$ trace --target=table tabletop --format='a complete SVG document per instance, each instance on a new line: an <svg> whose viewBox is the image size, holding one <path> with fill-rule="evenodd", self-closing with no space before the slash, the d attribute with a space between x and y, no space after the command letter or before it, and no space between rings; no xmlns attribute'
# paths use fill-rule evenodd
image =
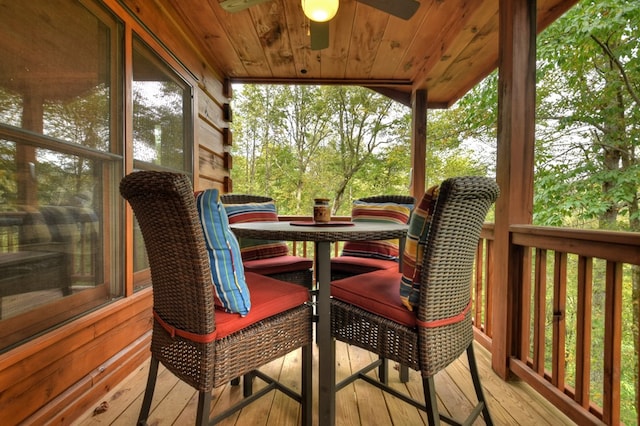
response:
<svg viewBox="0 0 640 426"><path fill-rule="evenodd" d="M376 222L353 222L348 225L333 226L329 225L310 225L302 226L288 222L277 222L261 222L239 223L229 225L236 236L250 238L259 239L326 242L380 240L402 238L406 236L408 225Z"/></svg>

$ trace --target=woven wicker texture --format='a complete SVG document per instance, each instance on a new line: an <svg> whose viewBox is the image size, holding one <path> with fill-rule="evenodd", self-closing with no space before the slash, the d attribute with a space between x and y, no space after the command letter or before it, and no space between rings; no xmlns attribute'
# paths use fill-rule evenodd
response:
<svg viewBox="0 0 640 426"><path fill-rule="evenodd" d="M215 329L214 297L202 228L199 222L192 188L189 179L184 175L165 172L144 171L130 174L121 181L120 192L130 203L140 226L149 258L153 288L154 310L165 322L178 329L198 334L212 333ZM177 336L173 337L154 320L151 352L164 365L178 377L200 391L209 391L270 361L311 342L311 307L304 305L266 319L229 336L209 343L197 343Z"/></svg>
<svg viewBox="0 0 640 426"><path fill-rule="evenodd" d="M361 198L356 201L372 203L393 203L407 205L415 205L415 201L414 197L405 195L395 195L379 195Z"/></svg>
<svg viewBox="0 0 640 426"><path fill-rule="evenodd" d="M259 203L274 202L273 198L265 196L256 195L248 194L222 194L220 197L221 202L224 204L236 204L255 203Z"/></svg>
<svg viewBox="0 0 640 426"><path fill-rule="evenodd" d="M240 237L277 239L295 241L315 241L332 242L348 240L351 241L359 241L377 239L395 239L404 237L406 235L407 225L391 224L382 224L371 222L361 222L356 226L324 227L319 227L311 225L307 226L293 226L288 222L280 222L276 223L271 223L267 229L259 223L251 223L235 224L231 225L232 230Z"/></svg>
<svg viewBox="0 0 640 426"><path fill-rule="evenodd" d="M441 186L426 244L421 281L420 303L416 313L418 321L427 322L451 318L463 312L471 298L471 280L475 253L483 223L487 213L499 194L498 186L493 179L482 177L459 177L445 180ZM356 345L420 371L423 377L430 377L448 365L465 351L473 339L472 318L469 311L462 321L434 328L419 327L415 329L405 327L343 302L332 299L332 332L337 339Z"/></svg>

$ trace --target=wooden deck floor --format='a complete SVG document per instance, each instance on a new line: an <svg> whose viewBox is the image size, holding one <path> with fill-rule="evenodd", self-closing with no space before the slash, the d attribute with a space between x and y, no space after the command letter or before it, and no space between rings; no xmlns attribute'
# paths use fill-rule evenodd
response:
<svg viewBox="0 0 640 426"><path fill-rule="evenodd" d="M477 344L476 352L481 378L495 425L554 425L574 425L569 419L525 384L519 381L505 382L498 378L490 368L489 353ZM427 424L425 414L393 397L384 394L376 388L360 380L339 391L336 401L337 411L336 426L362 425L371 426L401 425L406 426ZM80 426L103 425L135 425L142 399L149 365L146 363L103 398L108 408L99 414L94 414L93 409L73 424ZM150 425L186 425L194 423L197 400L197 393L162 367L149 420ZM279 392L271 392L239 413L223 421L218 425L285 426L299 424L300 409L297 404ZM467 415L475 398L464 353L461 358L435 377L440 409L457 417ZM338 380L359 369L372 359L370 353L338 342L336 351ZM294 388L299 388L300 351L297 351L266 366L263 371L275 376ZM242 397L241 387L226 385L215 390L213 397L213 410L217 412ZM394 386L423 400L420 376L417 372L410 370L410 381L406 384L399 383L397 372L390 372L390 381ZM254 388L258 389L262 384L258 379ZM473 424L483 425L482 419ZM314 426L319 423L314 417ZM102 402L97 400L96 407Z"/></svg>

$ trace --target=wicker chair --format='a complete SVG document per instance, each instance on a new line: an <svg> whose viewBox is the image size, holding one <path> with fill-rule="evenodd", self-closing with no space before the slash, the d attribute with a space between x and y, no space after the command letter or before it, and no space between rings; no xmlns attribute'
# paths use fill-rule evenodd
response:
<svg viewBox="0 0 640 426"><path fill-rule="evenodd" d="M151 365L138 424L145 425L148 418L160 362L179 378L199 391L197 425L212 424L238 410L273 389L278 389L302 404L302 425L311 425L311 332L312 312L308 302L308 291L300 286L251 273L245 275L251 295L252 309L246 317L224 312L214 307L214 290L210 273L210 263L190 181L185 175L163 172L145 172L131 173L121 181L120 192L132 207L140 226L149 258L153 287L153 303L154 319L151 346ZM302 347L302 380L300 393L286 387L257 370L260 366ZM217 415L209 423L209 415L213 389L241 376L245 377L244 398L240 403ZM259 377L268 384L258 392L252 393L252 377ZM289 296L272 299L271 289ZM288 297L296 293L295 301Z"/></svg>
<svg viewBox="0 0 640 426"><path fill-rule="evenodd" d="M361 378L426 412L430 425L439 424L440 419L452 424L460 424L438 413L433 376L446 367L466 351L472 379L478 402L465 424L470 424L482 413L486 424L492 424L478 375L473 348L473 332L471 306L471 279L477 245L486 213L497 197L499 190L494 180L481 177L461 177L446 180L442 183L426 238L420 283L419 305L411 312L401 305L399 293L400 272L378 271L332 282L331 328L335 338L378 354L382 358L394 360L422 373L425 405L391 388L382 380L377 380L365 374L379 365L379 360L336 385L337 391L357 379ZM367 283L366 301L358 294L360 281Z"/></svg>
<svg viewBox="0 0 640 426"><path fill-rule="evenodd" d="M256 195L248 194L223 194L219 197L224 204L234 204L255 203L274 202L273 198L265 196Z"/></svg>
<svg viewBox="0 0 640 426"><path fill-rule="evenodd" d="M360 197L359 201L373 203L392 203L408 205L414 205L415 201L414 197L406 195L376 195L378 196L373 196L361 198Z"/></svg>
<svg viewBox="0 0 640 426"><path fill-rule="evenodd" d="M311 289L313 284L313 260L298 256L289 255L272 258L270 261L266 259L257 260L243 260L245 271L254 272L281 280L291 282L305 286L307 289ZM275 201L270 197L248 194L224 194L219 197L224 205L225 204L265 203Z"/></svg>
<svg viewBox="0 0 640 426"><path fill-rule="evenodd" d="M383 269L393 269L398 270L399 267L398 262L391 260L377 259L347 255L340 255L331 259L331 280L333 281L342 279L365 273ZM415 198L407 195L379 195L360 198L355 201L367 203L391 203L415 206ZM409 375L407 366L400 365L399 370L400 382L405 383L408 381ZM386 378L388 373L388 362L382 358L379 370L379 375Z"/></svg>
<svg viewBox="0 0 640 426"><path fill-rule="evenodd" d="M361 257L340 255L340 256L332 258L331 280L337 280L356 275L381 269L386 269L397 268L397 263L391 260L375 259ZM376 195L357 199L356 201L367 203L394 203L404 205L415 205L415 201L414 197L406 195Z"/></svg>

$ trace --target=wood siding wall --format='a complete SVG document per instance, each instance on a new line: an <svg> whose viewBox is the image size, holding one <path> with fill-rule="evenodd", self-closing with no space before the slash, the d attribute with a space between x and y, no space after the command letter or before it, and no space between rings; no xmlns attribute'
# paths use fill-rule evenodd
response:
<svg viewBox="0 0 640 426"><path fill-rule="evenodd" d="M0 424L69 424L130 373L149 356L152 296L150 287L133 294L133 273L128 266L124 286L127 296L12 350L0 355ZM231 88L194 47L187 30L177 27L171 15L154 1L144 0L103 0L104 5L111 10L123 21L125 28L125 40L131 40L131 30L155 47L164 46L167 51L156 51L171 64L180 66L177 70L194 88L193 111L194 158L193 165L195 189L217 188L223 191L231 191L231 182L229 178L231 133L228 128L231 118L230 104ZM125 131L126 151L131 152L131 129ZM127 224L128 233L124 247L132 248L131 225ZM131 77L131 71L125 69L123 75ZM132 170L132 164L128 162L127 171ZM124 119L130 128L131 120ZM131 52L130 47L125 46L125 51Z"/></svg>

